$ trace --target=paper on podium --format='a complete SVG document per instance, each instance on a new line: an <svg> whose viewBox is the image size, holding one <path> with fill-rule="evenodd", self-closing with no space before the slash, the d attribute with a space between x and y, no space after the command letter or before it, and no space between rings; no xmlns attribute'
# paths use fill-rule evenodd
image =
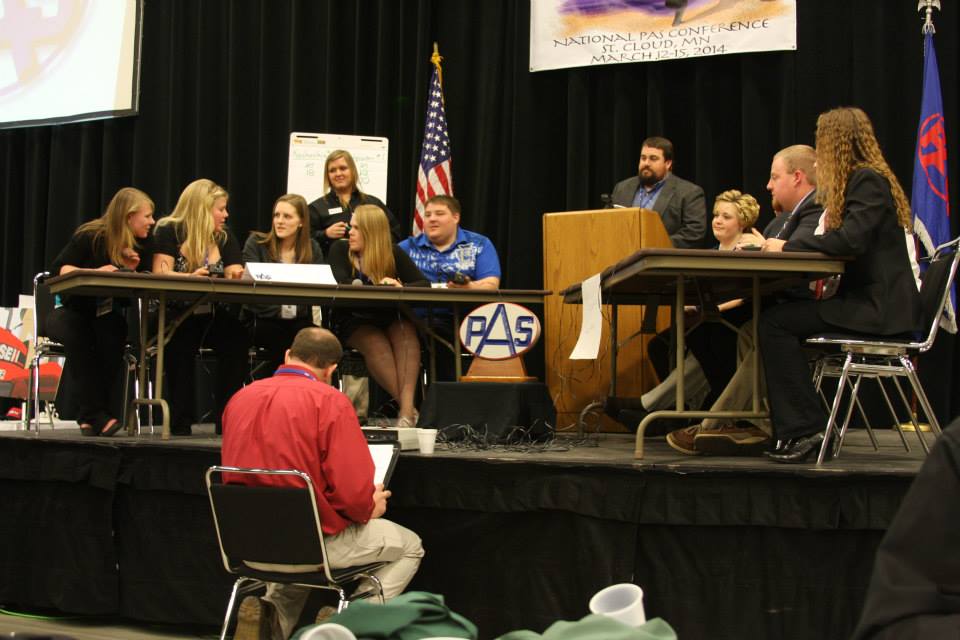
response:
<svg viewBox="0 0 960 640"><path fill-rule="evenodd" d="M580 334L577 342L569 358L574 359L596 359L598 355L602 331L601 299L600 292L601 275L599 273L583 281L581 285L582 297L582 322Z"/></svg>
<svg viewBox="0 0 960 640"><path fill-rule="evenodd" d="M277 282L299 284L324 284L337 285L336 280L333 275L330 265L326 264L310 264L266 263L250 262L245 265L242 279L258 282Z"/></svg>

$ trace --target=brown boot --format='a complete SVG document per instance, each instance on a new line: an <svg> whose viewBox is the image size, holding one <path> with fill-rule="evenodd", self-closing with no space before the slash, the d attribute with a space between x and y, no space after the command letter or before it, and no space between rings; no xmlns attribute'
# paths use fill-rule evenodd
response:
<svg viewBox="0 0 960 640"><path fill-rule="evenodd" d="M237 617L237 625L233 640L273 640L278 637L283 637L279 630L279 621L273 604L255 596L246 596L240 605Z"/></svg>
<svg viewBox="0 0 960 640"><path fill-rule="evenodd" d="M316 616L315 620L315 624L320 624L324 623L333 616L337 614L338 612L336 608L328 605L321 607Z"/></svg>

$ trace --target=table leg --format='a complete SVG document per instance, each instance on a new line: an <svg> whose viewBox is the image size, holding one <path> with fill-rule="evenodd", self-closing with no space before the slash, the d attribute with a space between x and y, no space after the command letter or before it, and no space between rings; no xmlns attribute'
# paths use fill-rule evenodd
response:
<svg viewBox="0 0 960 640"><path fill-rule="evenodd" d="M459 329L460 323L460 312L459 303L453 304L453 340L454 352L455 378L458 383L461 379L462 375L462 367L461 356L462 348Z"/></svg>
<svg viewBox="0 0 960 640"><path fill-rule="evenodd" d="M164 441L170 439L170 418L169 409L166 402L163 398L163 387L164 357L166 338L165 334L166 328L166 312L165 295L161 292L158 302L157 358L156 371L155 398L160 404L163 416L162 423L161 437Z"/></svg>
<svg viewBox="0 0 960 640"><path fill-rule="evenodd" d="M610 397L617 398L618 349L619 347L618 340L618 305L615 300L611 300L610 347Z"/></svg>
<svg viewBox="0 0 960 640"><path fill-rule="evenodd" d="M655 419L663 417L672 417L672 414L678 414L678 417L690 417L695 418L700 412L688 412L683 410L685 405L684 401L685 319L684 303L685 299L685 281L684 276L677 276L676 281L676 294L674 306L674 324L676 336L676 365L677 381L675 403L676 411L661 411L653 412L645 416L638 426L635 445L635 459L643 459L645 429Z"/></svg>
<svg viewBox="0 0 960 640"><path fill-rule="evenodd" d="M759 277L758 275L754 275L752 279L753 298L752 319L751 334L752 332L753 350L751 356L753 368L752 377L752 409L755 413L760 411L760 383L759 354L758 327L761 303Z"/></svg>

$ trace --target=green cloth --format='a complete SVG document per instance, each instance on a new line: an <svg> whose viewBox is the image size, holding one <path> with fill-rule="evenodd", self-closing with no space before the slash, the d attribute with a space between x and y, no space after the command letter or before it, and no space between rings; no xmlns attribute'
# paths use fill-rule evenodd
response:
<svg viewBox="0 0 960 640"><path fill-rule="evenodd" d="M374 601L360 600L352 602L346 610L329 618L327 622L336 623L348 628L359 638L381 640L419 640L432 637L451 637L478 640L477 627L465 618L447 608L441 595L424 592L407 592L382 605ZM291 639L300 638L312 625L298 631Z"/></svg>
<svg viewBox="0 0 960 640"><path fill-rule="evenodd" d="M541 635L529 630L514 631L501 636L496 640L677 640L677 635L670 625L661 618L655 618L638 627L631 627L607 616L591 614L578 621L559 621L554 623Z"/></svg>

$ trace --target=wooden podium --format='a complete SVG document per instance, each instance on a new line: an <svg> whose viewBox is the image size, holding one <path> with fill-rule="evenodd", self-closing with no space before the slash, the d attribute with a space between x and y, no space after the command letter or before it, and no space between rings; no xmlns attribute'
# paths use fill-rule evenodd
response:
<svg viewBox="0 0 960 640"><path fill-rule="evenodd" d="M544 289L558 292L599 272L642 248L671 248L672 244L658 214L652 210L632 208L617 208L603 210L551 213L543 215ZM582 409L592 402L603 400L611 392L609 323L605 321L599 354L597 360L570 360L569 356L579 336L582 317L581 305L564 305L560 295L546 297L544 309L544 325L546 380L557 410L557 426L562 428L576 423ZM638 397L657 383L656 375L644 356L649 336L642 336L632 340L619 351L617 362L617 397ZM620 342L640 331L644 309L637 306L619 308L618 335ZM606 416L602 416L602 431L623 432L626 428ZM662 308L658 314L658 330L669 326L669 309ZM603 305L604 317L610 319L610 306Z"/></svg>

